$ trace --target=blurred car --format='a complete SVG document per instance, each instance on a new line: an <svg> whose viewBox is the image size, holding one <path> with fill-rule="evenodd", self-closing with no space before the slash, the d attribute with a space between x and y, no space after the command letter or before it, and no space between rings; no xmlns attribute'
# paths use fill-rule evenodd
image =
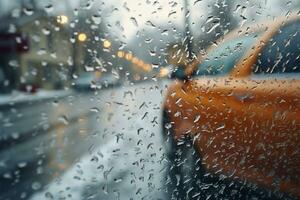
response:
<svg viewBox="0 0 300 200"><path fill-rule="evenodd" d="M197 60L184 68L178 68L173 75L178 78L168 89L163 106L163 128L165 138L168 142L168 157L171 163L170 178L173 183L173 189L181 199L191 199L205 197L205 190L213 190L217 193L222 193L230 199L244 199L237 196L239 192L223 192L227 190L220 182L229 181L228 187L234 187L230 182L237 182L243 186L248 185L248 192L257 193L257 198L261 199L261 191L265 192L266 196L273 194L279 199L285 197L300 198L300 15L276 19L270 23L260 23L233 31L227 35L207 50L207 54L199 55ZM210 180L214 179L220 184L211 184Z"/></svg>
<svg viewBox="0 0 300 200"><path fill-rule="evenodd" d="M101 74L98 72L87 72L82 74L75 80L74 87L76 90L85 91L89 91L94 90L107 88L120 85L120 81L119 78L114 75L109 73L105 74Z"/></svg>
<svg viewBox="0 0 300 200"><path fill-rule="evenodd" d="M107 88L116 86L120 86L121 83L119 77L115 76L117 75L111 74L106 74L102 76L96 81L96 87L99 89Z"/></svg>

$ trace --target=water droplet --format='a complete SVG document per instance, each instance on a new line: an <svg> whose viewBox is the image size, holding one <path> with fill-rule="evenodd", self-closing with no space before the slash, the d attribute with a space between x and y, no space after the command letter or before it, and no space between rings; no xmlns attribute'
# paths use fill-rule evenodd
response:
<svg viewBox="0 0 300 200"><path fill-rule="evenodd" d="M197 3L203 1L201 0L196 0L194 3L194 5L197 4Z"/></svg>
<svg viewBox="0 0 300 200"><path fill-rule="evenodd" d="M120 78L120 76L118 72L114 69L112 69L112 73L115 78L118 79Z"/></svg>
<svg viewBox="0 0 300 200"><path fill-rule="evenodd" d="M145 43L147 43L148 44L152 42L154 40L151 38L147 39L146 38Z"/></svg>
<svg viewBox="0 0 300 200"><path fill-rule="evenodd" d="M153 50L149 50L149 54L152 56L156 56L156 52Z"/></svg>
<svg viewBox="0 0 300 200"><path fill-rule="evenodd" d="M11 13L12 15L12 17L17 18L19 18L21 14L21 10L19 9L13 9Z"/></svg>
<svg viewBox="0 0 300 200"><path fill-rule="evenodd" d="M168 35L168 30L166 29L162 31L161 34L162 35Z"/></svg>
<svg viewBox="0 0 300 200"><path fill-rule="evenodd" d="M175 117L179 117L181 114L181 112L177 111L174 115Z"/></svg>
<svg viewBox="0 0 300 200"><path fill-rule="evenodd" d="M44 55L48 52L46 50L42 48L43 49L41 49L37 51L37 55Z"/></svg>
<svg viewBox="0 0 300 200"><path fill-rule="evenodd" d="M132 17L130 19L135 26L139 26L138 25L136 18Z"/></svg>
<svg viewBox="0 0 300 200"><path fill-rule="evenodd" d="M94 67L87 65L84 66L86 71L89 72L93 72L94 71Z"/></svg>
<svg viewBox="0 0 300 200"><path fill-rule="evenodd" d="M46 192L45 195L46 198L49 199L54 199L54 197L50 192Z"/></svg>
<svg viewBox="0 0 300 200"><path fill-rule="evenodd" d="M32 183L32 188L33 190L37 190L41 189L42 186L40 182L36 182Z"/></svg>
<svg viewBox="0 0 300 200"><path fill-rule="evenodd" d="M64 114L62 117L61 115L58 119L59 121L66 125L70 124L69 123L68 119Z"/></svg>
<svg viewBox="0 0 300 200"><path fill-rule="evenodd" d="M101 21L101 16L97 15L93 15L92 18L93 22L96 24L100 24L102 20Z"/></svg>
<svg viewBox="0 0 300 200"><path fill-rule="evenodd" d="M106 194L108 194L108 189L107 185L104 185L102 188L103 192Z"/></svg>
<svg viewBox="0 0 300 200"><path fill-rule="evenodd" d="M55 100L52 102L53 106L58 106L59 102L58 100Z"/></svg>
<svg viewBox="0 0 300 200"><path fill-rule="evenodd" d="M3 177L7 179L11 179L12 177L11 173L7 172L8 173L4 173L3 176Z"/></svg>
<svg viewBox="0 0 300 200"><path fill-rule="evenodd" d="M207 34L211 33L214 29L220 25L220 22L218 22L214 24L207 32Z"/></svg>
<svg viewBox="0 0 300 200"><path fill-rule="evenodd" d="M225 128L225 124L221 124L220 126L216 128L216 130L220 130Z"/></svg>
<svg viewBox="0 0 300 200"><path fill-rule="evenodd" d="M146 25L154 27L157 27L150 21L148 21L147 20Z"/></svg>
<svg viewBox="0 0 300 200"><path fill-rule="evenodd" d="M70 40L71 43L75 43L76 41L77 40L73 37L71 37Z"/></svg>
<svg viewBox="0 0 300 200"><path fill-rule="evenodd" d="M47 28L43 28L42 31L44 35L49 35L51 33L49 29Z"/></svg>
<svg viewBox="0 0 300 200"><path fill-rule="evenodd" d="M19 67L19 64L17 60L10 60L8 64L10 65L8 66L15 67Z"/></svg>
<svg viewBox="0 0 300 200"><path fill-rule="evenodd" d="M170 129L172 126L172 124L170 123L166 123L164 127L167 129Z"/></svg>
<svg viewBox="0 0 300 200"><path fill-rule="evenodd" d="M18 167L21 168L23 168L27 166L27 163L25 162L20 162L19 164L18 162Z"/></svg>
<svg viewBox="0 0 300 200"><path fill-rule="evenodd" d="M94 107L89 110L92 112L96 112L96 113L100 112L100 109L96 107Z"/></svg>
<svg viewBox="0 0 300 200"><path fill-rule="evenodd" d="M169 17L173 15L176 14L176 11L172 11L168 14L168 18Z"/></svg>
<svg viewBox="0 0 300 200"><path fill-rule="evenodd" d="M198 122L200 119L200 115L196 115L198 116L195 116L194 123Z"/></svg>
<svg viewBox="0 0 300 200"><path fill-rule="evenodd" d="M26 15L31 16L34 12L35 11L31 8L24 8L23 11Z"/></svg>
<svg viewBox="0 0 300 200"><path fill-rule="evenodd" d="M121 178L116 178L113 180L117 183L121 182L123 179Z"/></svg>
<svg viewBox="0 0 300 200"><path fill-rule="evenodd" d="M12 138L14 139L18 139L19 137L19 133L15 132L13 133L12 134Z"/></svg>
<svg viewBox="0 0 300 200"><path fill-rule="evenodd" d="M92 4L93 3L90 2L86 3L83 7L82 5L83 9L91 10L90 9L92 8Z"/></svg>
<svg viewBox="0 0 300 200"><path fill-rule="evenodd" d="M44 8L47 13L49 13L53 11L53 5L49 4L44 7L46 8Z"/></svg>

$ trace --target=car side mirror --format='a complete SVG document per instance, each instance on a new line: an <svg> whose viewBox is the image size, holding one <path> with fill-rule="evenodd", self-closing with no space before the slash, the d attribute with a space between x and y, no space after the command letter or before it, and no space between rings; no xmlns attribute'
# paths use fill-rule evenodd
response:
<svg viewBox="0 0 300 200"><path fill-rule="evenodd" d="M188 78L185 71L185 67L183 66L179 66L175 68L174 68L172 73L171 74L171 78L173 79L186 80Z"/></svg>

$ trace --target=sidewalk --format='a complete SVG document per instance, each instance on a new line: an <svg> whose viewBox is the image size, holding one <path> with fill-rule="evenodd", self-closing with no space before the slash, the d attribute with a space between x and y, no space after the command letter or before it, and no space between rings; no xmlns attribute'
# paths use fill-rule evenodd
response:
<svg viewBox="0 0 300 200"><path fill-rule="evenodd" d="M0 106L4 106L10 104L14 104L30 102L42 100L45 100L53 98L59 98L67 96L71 94L75 91L71 90L67 90L69 91L63 90L40 90L35 93L31 94L29 94L24 92L16 91L10 94L0 94Z"/></svg>

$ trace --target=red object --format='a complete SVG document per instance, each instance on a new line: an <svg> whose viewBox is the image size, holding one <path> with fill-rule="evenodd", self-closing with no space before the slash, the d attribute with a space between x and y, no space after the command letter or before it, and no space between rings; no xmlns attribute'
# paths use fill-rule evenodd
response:
<svg viewBox="0 0 300 200"><path fill-rule="evenodd" d="M33 84L22 84L21 86L20 84L19 90L23 92L30 93L32 94L37 92L38 88L37 85Z"/></svg>
<svg viewBox="0 0 300 200"><path fill-rule="evenodd" d="M29 43L28 38L23 35L19 33L10 34L8 33L0 33L0 53L16 53L27 52L29 49Z"/></svg>

